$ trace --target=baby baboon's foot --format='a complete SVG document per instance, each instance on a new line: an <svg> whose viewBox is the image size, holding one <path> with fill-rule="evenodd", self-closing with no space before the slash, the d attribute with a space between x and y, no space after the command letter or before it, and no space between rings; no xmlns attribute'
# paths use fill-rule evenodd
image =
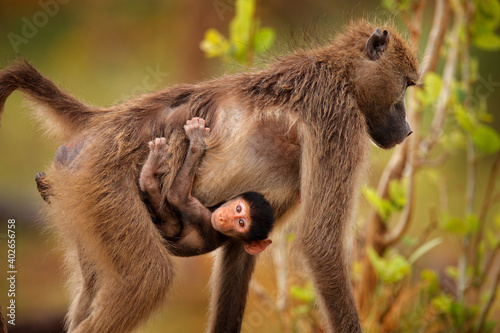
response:
<svg viewBox="0 0 500 333"><path fill-rule="evenodd" d="M158 137L160 138L156 138L148 143L149 144L150 152L150 156L157 158L167 152L168 146L166 142L166 138L162 137Z"/></svg>
<svg viewBox="0 0 500 333"><path fill-rule="evenodd" d="M161 137L153 140L148 143L150 151L146 165L151 169L154 174L161 174L166 172L166 163L165 163L168 158L169 152L169 146L166 141L167 138Z"/></svg>
<svg viewBox="0 0 500 333"><path fill-rule="evenodd" d="M201 118L196 117L187 121L184 127L186 134L190 140L192 145L195 144L203 144L205 139L209 136L210 128L205 128L205 120Z"/></svg>

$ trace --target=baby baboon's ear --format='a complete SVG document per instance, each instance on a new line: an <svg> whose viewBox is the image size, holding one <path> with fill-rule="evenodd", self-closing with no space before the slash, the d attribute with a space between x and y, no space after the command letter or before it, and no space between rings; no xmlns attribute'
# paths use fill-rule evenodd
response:
<svg viewBox="0 0 500 333"><path fill-rule="evenodd" d="M371 60L377 60L386 49L389 42L389 33L386 29L382 32L378 27L372 34L368 40L365 48L368 55Z"/></svg>

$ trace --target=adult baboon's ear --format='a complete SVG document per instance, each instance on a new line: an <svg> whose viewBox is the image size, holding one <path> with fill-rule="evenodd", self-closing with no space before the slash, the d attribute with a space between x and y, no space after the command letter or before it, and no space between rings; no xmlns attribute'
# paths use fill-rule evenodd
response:
<svg viewBox="0 0 500 333"><path fill-rule="evenodd" d="M368 55L371 60L377 60L380 56L386 49L389 42L389 33L386 29L382 32L378 27L372 34L368 40L366 44L366 51Z"/></svg>

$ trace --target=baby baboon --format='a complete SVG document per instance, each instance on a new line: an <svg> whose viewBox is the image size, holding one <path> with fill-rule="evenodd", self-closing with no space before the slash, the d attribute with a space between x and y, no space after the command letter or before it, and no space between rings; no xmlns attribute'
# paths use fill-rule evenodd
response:
<svg viewBox="0 0 500 333"><path fill-rule="evenodd" d="M216 206L214 212L204 206L195 198L191 196L191 190L197 168L204 151L205 138L209 133L209 128L205 128L205 121L199 117L188 121L184 127L190 142L188 152L184 162L167 193L168 204L178 213L182 228L178 233L177 220L174 226L174 234L170 235L169 242L172 246L171 251L176 255L190 256L210 252L221 246L228 237L232 237L243 242L246 251L250 254L257 254L264 250L272 241L267 237L274 223L274 217L272 208L262 195L254 192L246 192L222 204ZM149 143L150 153L147 160L142 169L140 177L140 187L147 195L155 213L161 215L161 199L160 186L157 176L168 170L159 169L160 164L169 155L165 138L157 138ZM165 221L164 232L168 232L169 224L175 221Z"/></svg>
<svg viewBox="0 0 500 333"><path fill-rule="evenodd" d="M58 88L27 63L19 62L0 72L0 108L11 91L20 89L44 107L42 113L54 129L59 129L65 146L81 148L68 164L56 163L48 173L53 183L54 196L50 206L51 219L66 241L69 262L74 263L72 277L76 286L72 305L68 317L70 332L130 332L142 322L163 302L173 276L171 255L162 236L161 225L155 227L147 207L142 201L138 181L140 171L148 153L145 143L157 137L170 138L171 154L167 172L161 180L163 197L183 162L188 144L181 127L192 117L203 117L212 131L192 188L193 196L208 208L248 191L261 192L271 204L278 222L291 218L295 211L300 214L294 246L302 255L314 284L327 332L362 332L350 283L347 258L344 244L364 164L370 136L379 147L390 148L404 140L412 132L406 120L404 97L406 88L419 80L416 57L406 41L391 28L382 30L367 22L356 22L326 46L281 57L262 70L226 76L197 84L175 86L102 110L84 105ZM249 255L240 241L228 240L218 252L212 279L213 290L208 332L238 332L241 328L249 282L256 263L256 256Z"/></svg>

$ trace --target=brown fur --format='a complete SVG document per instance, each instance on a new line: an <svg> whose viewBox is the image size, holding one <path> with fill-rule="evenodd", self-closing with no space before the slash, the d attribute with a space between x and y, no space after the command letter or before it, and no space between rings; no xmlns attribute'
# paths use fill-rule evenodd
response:
<svg viewBox="0 0 500 333"><path fill-rule="evenodd" d="M171 257L161 233L152 222L147 208L141 200L137 182L140 169L148 153L147 142L156 137L169 137L173 132L178 148L171 160L171 172L161 180L167 190L186 153L187 141L180 132L186 120L194 116L205 118L212 133L193 187L193 195L208 207L247 191L261 192L271 204L278 218L292 208L301 194L300 224L294 245L302 254L313 280L328 332L362 332L351 288L344 243L364 163L367 159L368 131L375 136L382 134L380 145L389 147L402 141L408 130L401 121L401 104L408 79L418 80L416 59L406 42L391 28L388 46L372 60L366 51L367 42L376 27L366 22L359 22L352 25L327 46L309 51L299 51L279 59L263 70L227 76L193 85L180 85L147 95L104 110L84 106L60 91L26 63L18 63L0 73L0 107L13 90L20 89L45 106L62 129L64 141L86 142L70 168L57 164L47 173L53 182L54 197L50 210L53 222L67 243L74 280L78 288L68 316L70 332L130 332L163 303L173 277ZM212 280L213 292L208 332L238 332L241 326L249 281L255 266L255 258L247 254L240 243L231 241L218 251ZM398 115L398 122L390 122L393 113Z"/></svg>
<svg viewBox="0 0 500 333"><path fill-rule="evenodd" d="M2 311L2 307L0 305L0 333L7 333L7 328L3 315Z"/></svg>

